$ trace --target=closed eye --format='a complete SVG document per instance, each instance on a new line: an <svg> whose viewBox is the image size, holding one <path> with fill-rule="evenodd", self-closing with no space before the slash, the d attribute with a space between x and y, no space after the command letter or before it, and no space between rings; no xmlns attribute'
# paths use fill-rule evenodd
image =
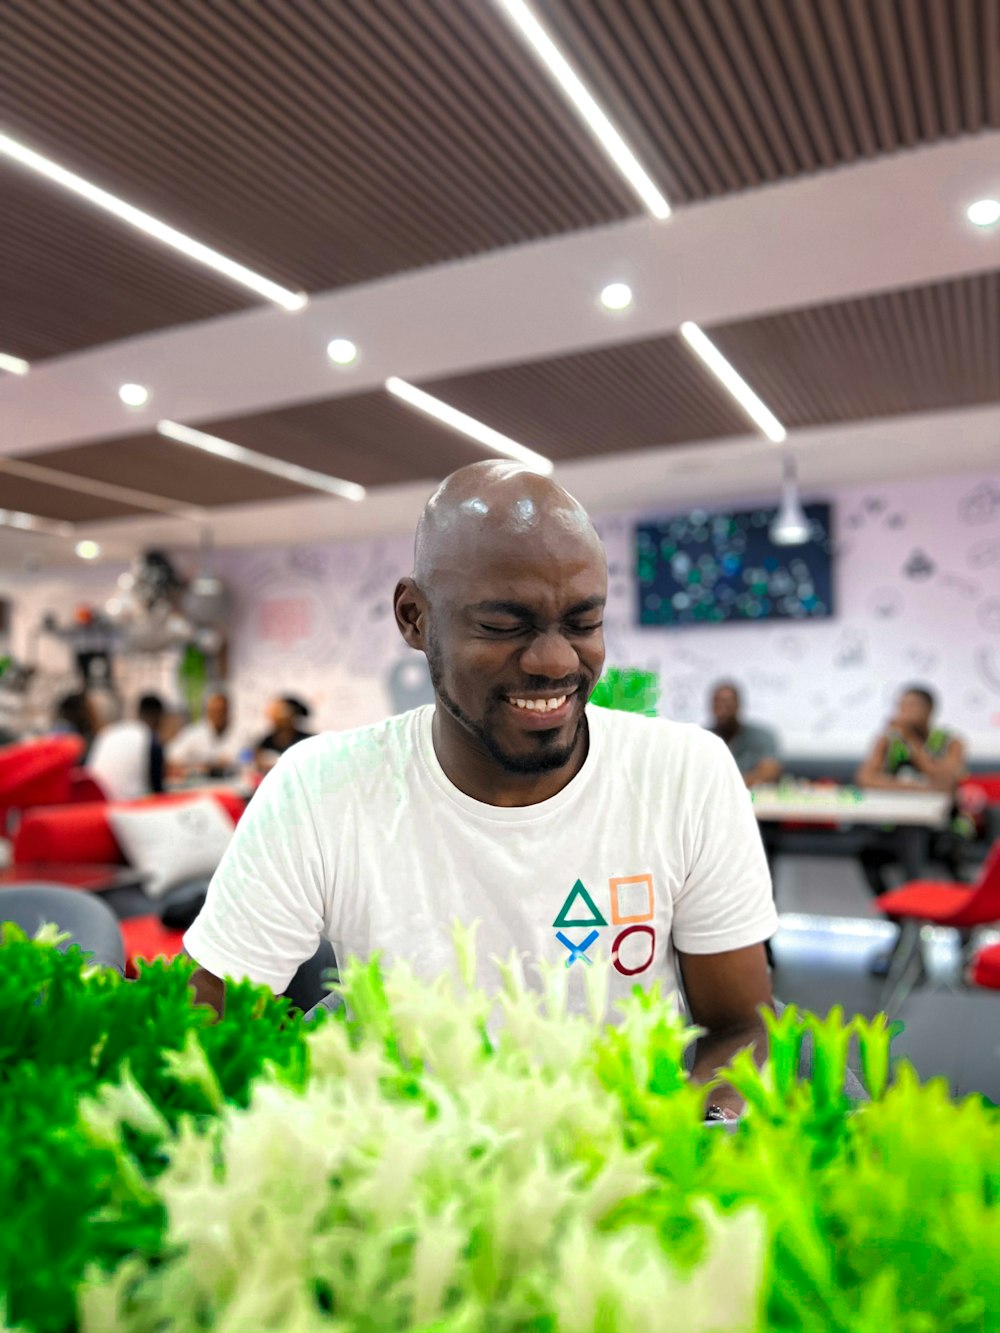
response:
<svg viewBox="0 0 1000 1333"><path fill-rule="evenodd" d="M585 634L594 633L603 628L603 621L598 622L587 624L569 624L568 627L571 632L577 634Z"/></svg>

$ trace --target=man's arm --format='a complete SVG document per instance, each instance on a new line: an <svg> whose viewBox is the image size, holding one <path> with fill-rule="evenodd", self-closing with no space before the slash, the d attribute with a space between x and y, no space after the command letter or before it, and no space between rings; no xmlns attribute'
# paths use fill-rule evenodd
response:
<svg viewBox="0 0 1000 1333"><path fill-rule="evenodd" d="M194 1003L207 1005L214 1009L217 1017L221 1018L224 1014L225 984L223 980L209 972L205 968L198 966L191 978L191 984L194 991ZM184 952L184 956L194 961L190 954Z"/></svg>
<svg viewBox="0 0 1000 1333"><path fill-rule="evenodd" d="M896 790L908 784L896 777L885 772L884 768L888 745L888 736L881 735L867 757L856 770L855 781L858 787Z"/></svg>
<svg viewBox="0 0 1000 1333"><path fill-rule="evenodd" d="M695 1082L706 1083L742 1049L752 1046L756 1063L761 1064L767 1056L766 1028L759 1013L760 1006L774 1006L763 944L759 944L716 954L677 954L691 1020L706 1031L696 1044L692 1078ZM742 1098L726 1084L711 1090L709 1101L737 1112L742 1108Z"/></svg>
<svg viewBox="0 0 1000 1333"><path fill-rule="evenodd" d="M199 966L192 979L196 999L222 1012L225 990L221 977L246 978L279 994L284 991L299 965L314 953L324 930L328 873L317 832L309 793L294 761L288 761L268 778L249 805L210 884L205 904L183 938L184 950ZM309 774L313 783L323 780L314 771Z"/></svg>
<svg viewBox="0 0 1000 1333"><path fill-rule="evenodd" d="M781 776L783 767L779 759L773 756L763 758L748 772L744 776L746 787L751 788L759 784L775 783Z"/></svg>
<svg viewBox="0 0 1000 1333"><path fill-rule="evenodd" d="M907 736L912 764L920 773L928 779L928 785L934 789L944 791L952 791L957 784L965 769L965 751L962 742L957 739L951 741L944 755L936 757L930 754L919 739Z"/></svg>

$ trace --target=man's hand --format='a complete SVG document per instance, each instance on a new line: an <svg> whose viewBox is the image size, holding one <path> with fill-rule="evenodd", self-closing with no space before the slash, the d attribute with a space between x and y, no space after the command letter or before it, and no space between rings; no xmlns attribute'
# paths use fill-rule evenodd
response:
<svg viewBox="0 0 1000 1333"><path fill-rule="evenodd" d="M752 1047L755 1060L760 1065L767 1056L766 1029L758 1011L762 1006L773 1007L773 999L763 944L711 955L677 954L691 1021L706 1030L696 1045L692 1080L706 1083L742 1049ZM738 1111L742 1110L742 1098L730 1087L723 1085L712 1090L707 1100L724 1108Z"/></svg>
<svg viewBox="0 0 1000 1333"><path fill-rule="evenodd" d="M191 978L191 984L194 990L194 1003L207 1005L214 1009L218 1017L222 1017L224 1012L225 982L199 965ZM185 957L192 957L185 953Z"/></svg>

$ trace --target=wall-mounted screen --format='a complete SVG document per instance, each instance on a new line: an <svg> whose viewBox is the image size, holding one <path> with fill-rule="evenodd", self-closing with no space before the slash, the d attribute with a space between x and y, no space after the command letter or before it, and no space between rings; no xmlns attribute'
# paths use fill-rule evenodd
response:
<svg viewBox="0 0 1000 1333"><path fill-rule="evenodd" d="M768 532L776 512L772 507L736 512L695 511L637 525L635 543L639 625L646 626L691 626L784 619L801 621L831 617L833 609L831 506L826 502L803 506L812 530L809 542L791 547L772 543Z"/></svg>

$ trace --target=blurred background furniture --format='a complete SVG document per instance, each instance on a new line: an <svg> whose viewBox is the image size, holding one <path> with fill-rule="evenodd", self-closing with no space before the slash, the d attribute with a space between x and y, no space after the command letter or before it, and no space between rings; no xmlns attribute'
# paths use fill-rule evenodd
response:
<svg viewBox="0 0 1000 1333"><path fill-rule="evenodd" d="M74 943L91 955L94 963L124 972L125 956L119 923L113 912L99 897L54 884L25 882L4 887L0 893L0 922L13 921L32 937L44 924L51 923L70 937L58 946L64 950Z"/></svg>
<svg viewBox="0 0 1000 1333"><path fill-rule="evenodd" d="M877 910L900 925L901 935L883 991L882 1007L893 1014L920 979L925 970L920 948L922 927L932 925L955 929L968 934L973 928L1000 922L1000 840L993 845L975 884L970 886L952 881L913 881L878 898L875 904Z"/></svg>

